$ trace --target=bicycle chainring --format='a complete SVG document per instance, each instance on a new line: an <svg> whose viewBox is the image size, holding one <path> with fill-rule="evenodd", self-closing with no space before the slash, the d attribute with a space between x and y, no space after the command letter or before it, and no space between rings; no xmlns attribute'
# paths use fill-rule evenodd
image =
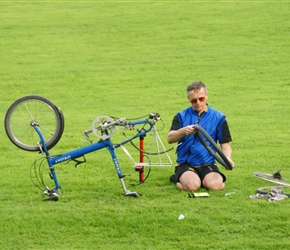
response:
<svg viewBox="0 0 290 250"><path fill-rule="evenodd" d="M116 129L114 124L110 125L114 120L111 117L107 116L99 116L93 121L92 128L93 133L99 138L103 140L110 138L114 133Z"/></svg>

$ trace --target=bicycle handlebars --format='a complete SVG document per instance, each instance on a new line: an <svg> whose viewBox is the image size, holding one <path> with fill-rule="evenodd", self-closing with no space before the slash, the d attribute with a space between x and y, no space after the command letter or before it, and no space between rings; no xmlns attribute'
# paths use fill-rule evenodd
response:
<svg viewBox="0 0 290 250"><path fill-rule="evenodd" d="M120 118L116 120L109 116L99 116L93 121L91 130L85 130L84 134L86 138L88 134L89 133L93 132L97 137L103 140L107 139L113 135L116 129L116 126L121 126L124 128L129 129L133 129L135 125L140 124L149 124L151 128L153 127L156 122L160 119L160 115L157 113L150 113L148 117L149 118L147 118L143 120L134 120L136 121L127 122L126 118Z"/></svg>

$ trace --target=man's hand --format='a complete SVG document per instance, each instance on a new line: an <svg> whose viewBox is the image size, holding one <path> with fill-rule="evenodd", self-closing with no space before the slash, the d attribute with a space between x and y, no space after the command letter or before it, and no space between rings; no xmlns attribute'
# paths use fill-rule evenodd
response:
<svg viewBox="0 0 290 250"><path fill-rule="evenodd" d="M186 135L191 135L195 133L196 133L195 125L188 125L190 126L183 127L177 130L173 130L168 133L168 135L167 140L169 144L174 143L178 141L184 137Z"/></svg>
<svg viewBox="0 0 290 250"><path fill-rule="evenodd" d="M195 126L197 125L191 125L187 126L183 128L184 132L184 135L190 135L196 133L196 131Z"/></svg>
<svg viewBox="0 0 290 250"><path fill-rule="evenodd" d="M227 158L228 160L232 166L233 167L234 167L234 163L232 159L228 157Z"/></svg>

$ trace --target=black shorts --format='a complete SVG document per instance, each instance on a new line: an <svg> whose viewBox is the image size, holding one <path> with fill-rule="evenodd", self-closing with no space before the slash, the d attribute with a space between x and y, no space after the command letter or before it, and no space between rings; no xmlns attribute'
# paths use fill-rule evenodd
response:
<svg viewBox="0 0 290 250"><path fill-rule="evenodd" d="M226 176L222 173L221 173L216 165L212 164L208 164L198 167L191 167L190 165L186 164L180 164L180 165L175 167L175 174L170 177L170 180L175 183L179 182L179 179L182 174L187 171L191 171L196 173L203 182L204 177L211 172L216 172L220 174L223 178L223 182L227 181L226 180Z"/></svg>

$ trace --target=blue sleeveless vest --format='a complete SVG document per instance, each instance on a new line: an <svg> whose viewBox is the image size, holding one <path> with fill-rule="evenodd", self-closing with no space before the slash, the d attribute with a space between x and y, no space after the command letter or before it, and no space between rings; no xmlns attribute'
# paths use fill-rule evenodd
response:
<svg viewBox="0 0 290 250"><path fill-rule="evenodd" d="M215 142L220 141L218 142L222 143L222 127L225 120L225 115L218 111L208 106L208 110L199 117L197 112L190 107L182 111L177 114L180 124L180 128L190 125L198 124L200 126L210 135ZM204 164L214 164L215 160L203 145L195 134L191 135L185 136L178 142L182 144L177 147L177 164L187 163L192 166L200 166Z"/></svg>

